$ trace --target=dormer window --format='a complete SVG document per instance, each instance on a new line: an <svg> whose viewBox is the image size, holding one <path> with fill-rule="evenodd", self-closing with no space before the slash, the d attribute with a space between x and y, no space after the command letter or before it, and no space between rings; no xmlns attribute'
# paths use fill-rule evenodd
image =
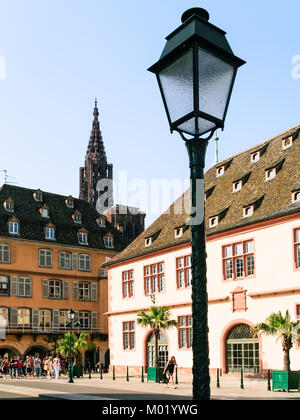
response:
<svg viewBox="0 0 300 420"><path fill-rule="evenodd" d="M41 216L44 218L49 218L49 208L47 206L43 206L40 210Z"/></svg>
<svg viewBox="0 0 300 420"><path fill-rule="evenodd" d="M217 171L216 176L219 177L224 175L225 171L225 167L224 166L220 166L222 167L217 168Z"/></svg>
<svg viewBox="0 0 300 420"><path fill-rule="evenodd" d="M292 193L292 202L295 203L300 202L300 190L298 191L296 191Z"/></svg>
<svg viewBox="0 0 300 420"><path fill-rule="evenodd" d="M213 216L215 217L211 217L209 220L209 227L212 228L216 227L218 224L218 216Z"/></svg>
<svg viewBox="0 0 300 420"><path fill-rule="evenodd" d="M176 239L182 236L183 234L183 229L181 226L180 228L176 228L175 231L175 239Z"/></svg>
<svg viewBox="0 0 300 420"><path fill-rule="evenodd" d="M105 228L106 226L106 222L105 218L101 217L102 218L97 219L98 226L102 228Z"/></svg>
<svg viewBox="0 0 300 420"><path fill-rule="evenodd" d="M258 151L259 152L252 153L251 156L251 163L255 163L259 161L260 159L260 152Z"/></svg>
<svg viewBox="0 0 300 420"><path fill-rule="evenodd" d="M35 200L35 201L40 202L42 202L43 196L43 195L42 191L38 190L34 192L33 196Z"/></svg>
<svg viewBox="0 0 300 420"><path fill-rule="evenodd" d="M4 204L4 206L6 210L6 211L10 212L14 212L14 201L10 198L6 200Z"/></svg>
<svg viewBox="0 0 300 420"><path fill-rule="evenodd" d="M243 216L244 218L252 216L254 212L254 207L253 205L251 206L244 207L243 212Z"/></svg>
<svg viewBox="0 0 300 420"><path fill-rule="evenodd" d="M55 227L53 225L49 225L45 227L45 239L48 240L55 240Z"/></svg>
<svg viewBox="0 0 300 420"><path fill-rule="evenodd" d="M149 247L152 243L152 238L150 237L151 238L146 238L145 241L145 247Z"/></svg>
<svg viewBox="0 0 300 420"><path fill-rule="evenodd" d="M19 222L16 218L12 218L8 223L9 234L12 235L19 235Z"/></svg>
<svg viewBox="0 0 300 420"><path fill-rule="evenodd" d="M88 245L88 235L87 231L83 230L78 232L78 238L79 244L86 245Z"/></svg>
<svg viewBox="0 0 300 420"><path fill-rule="evenodd" d="M74 223L80 224L82 223L82 219L81 214L79 211L77 211L73 214L72 218L73 216Z"/></svg>
<svg viewBox="0 0 300 420"><path fill-rule="evenodd" d="M237 192L241 190L242 188L242 181L236 181L238 182L234 182L233 185L233 192Z"/></svg>
<svg viewBox="0 0 300 420"><path fill-rule="evenodd" d="M65 202L67 206L67 207L72 208L74 208L74 201L73 197L69 196L71 197L68 197L65 201Z"/></svg>
<svg viewBox="0 0 300 420"><path fill-rule="evenodd" d="M276 176L276 168L272 168L274 169L270 169L266 171L266 181L268 181L274 179Z"/></svg>
<svg viewBox="0 0 300 420"><path fill-rule="evenodd" d="M288 138L287 138L282 141L282 149L284 150L292 146L293 142L293 138L292 136Z"/></svg>
<svg viewBox="0 0 300 420"><path fill-rule="evenodd" d="M106 248L114 248L113 239L113 237L111 236L106 236L104 239L104 243Z"/></svg>

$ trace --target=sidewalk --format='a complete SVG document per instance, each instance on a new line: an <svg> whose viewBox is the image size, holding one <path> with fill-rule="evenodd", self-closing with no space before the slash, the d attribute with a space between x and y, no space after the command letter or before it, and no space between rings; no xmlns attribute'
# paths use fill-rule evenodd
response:
<svg viewBox="0 0 300 420"><path fill-rule="evenodd" d="M102 381L97 373L90 380L87 374L82 378L74 378L74 384L69 384L67 377L61 377L58 381L53 380L29 378L21 379L0 379L0 391L4 391L13 393L26 395L35 397L40 396L48 396L57 399L114 400L117 394L140 394L144 395L144 399L151 400L151 395L158 394L162 401L165 398L177 400L178 398L188 400L192 400L192 389L191 378L187 377L179 378L179 383L176 390L169 384L169 388L165 388L165 384L147 383L146 378L143 384L140 377L130 377L127 383L126 376L118 375L114 381L111 375L103 375ZM244 390L240 386L240 378L234 377L220 377L220 389L216 385L216 377L211 377L211 399L224 400L256 400L260 399L271 400L291 399L300 400L300 392L292 391L290 393L284 392L273 392L267 390L267 380L244 378Z"/></svg>

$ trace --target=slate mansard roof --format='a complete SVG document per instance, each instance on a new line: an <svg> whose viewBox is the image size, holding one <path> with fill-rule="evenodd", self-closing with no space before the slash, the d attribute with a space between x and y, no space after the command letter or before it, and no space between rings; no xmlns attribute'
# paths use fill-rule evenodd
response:
<svg viewBox="0 0 300 420"><path fill-rule="evenodd" d="M95 209L83 200L72 198L74 204L72 208L67 206L66 201L69 197L46 192L42 192L42 202L35 201L34 195L38 190L24 188L7 184L4 184L0 190L0 236L9 238L13 237L9 234L8 227L8 221L15 217L20 223L20 234L17 238L48 243L52 243L70 246L75 246L85 248L106 249L103 238L110 232L114 238L114 248L108 250L113 251L121 251L124 247L119 230L116 230L106 219L106 228L98 227L97 220L100 216ZM55 226L55 241L46 240L44 229L49 223ZM88 231L88 245L80 245L78 241L78 232L82 229ZM14 204L14 212L8 212L5 208L4 204L10 198ZM75 223L72 217L76 211L81 213L81 223ZM43 218L40 211L45 206L49 212L49 218Z"/></svg>
<svg viewBox="0 0 300 420"><path fill-rule="evenodd" d="M290 214L300 212L300 201L292 202L292 193L300 190L300 124L262 143L218 163L209 169L205 175L205 186L206 198L205 211L207 236L271 219ZM188 191L173 203L168 210L164 213L133 242L119 254L114 257L107 265L127 260L139 256L145 255L155 251L190 241L190 228L186 225L186 221L189 217L190 200ZM266 181L266 171L276 168L276 178ZM253 206L253 215L244 218L244 207ZM208 221L215 216L219 217L219 222L215 227L211 228ZM292 137L292 146L283 149L282 145L284 140ZM242 189L233 193L233 183L241 181ZM256 152L260 152L260 159L254 163L250 157ZM183 227L181 237L175 238L175 228ZM145 238L153 238L152 245L145 247ZM224 175L217 177L217 170L224 166ZM178 212L178 208L183 208L182 212Z"/></svg>

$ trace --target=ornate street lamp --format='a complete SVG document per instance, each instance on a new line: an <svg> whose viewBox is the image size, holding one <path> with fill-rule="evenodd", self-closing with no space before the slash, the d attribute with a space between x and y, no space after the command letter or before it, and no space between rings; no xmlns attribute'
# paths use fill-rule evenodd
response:
<svg viewBox="0 0 300 420"><path fill-rule="evenodd" d="M204 177L205 155L209 140L217 129L223 129L231 95L238 68L246 62L234 55L225 37L226 33L209 22L209 15L206 10L199 8L193 8L186 11L182 16L182 25L167 37L167 42L159 61L148 69L156 75L169 123L171 132L178 131L185 142L188 151L191 171L191 214L192 282L193 347L193 397L197 400L210 400L209 352L208 339L208 324L207 319L208 307L206 269L205 227L204 210Z"/></svg>

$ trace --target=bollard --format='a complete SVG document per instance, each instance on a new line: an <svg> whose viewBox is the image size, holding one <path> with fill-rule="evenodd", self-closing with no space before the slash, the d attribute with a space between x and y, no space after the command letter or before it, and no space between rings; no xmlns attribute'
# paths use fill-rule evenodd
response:
<svg viewBox="0 0 300 420"><path fill-rule="evenodd" d="M100 368L100 380L103 380L103 369L101 365Z"/></svg>
<svg viewBox="0 0 300 420"><path fill-rule="evenodd" d="M219 368L217 368L217 388L220 388L220 384L219 373Z"/></svg>
<svg viewBox="0 0 300 420"><path fill-rule="evenodd" d="M240 388L243 389L244 389L243 374L243 369L241 369L241 383Z"/></svg>
<svg viewBox="0 0 300 420"><path fill-rule="evenodd" d="M268 371L268 386L267 390L270 391L271 391L271 372L269 368Z"/></svg>
<svg viewBox="0 0 300 420"><path fill-rule="evenodd" d="M176 366L176 371L175 380L175 384L178 385L178 375L177 368Z"/></svg>
<svg viewBox="0 0 300 420"><path fill-rule="evenodd" d="M89 379L91 379L91 369L90 368L88 369L89 373Z"/></svg>
<svg viewBox="0 0 300 420"><path fill-rule="evenodd" d="M127 370L126 377L127 383L129 380L129 369L127 365Z"/></svg>
<svg viewBox="0 0 300 420"><path fill-rule="evenodd" d="M144 383L144 367L142 367L142 373L141 382Z"/></svg>
<svg viewBox="0 0 300 420"><path fill-rule="evenodd" d="M115 377L115 366L113 366L113 380L117 379Z"/></svg>

